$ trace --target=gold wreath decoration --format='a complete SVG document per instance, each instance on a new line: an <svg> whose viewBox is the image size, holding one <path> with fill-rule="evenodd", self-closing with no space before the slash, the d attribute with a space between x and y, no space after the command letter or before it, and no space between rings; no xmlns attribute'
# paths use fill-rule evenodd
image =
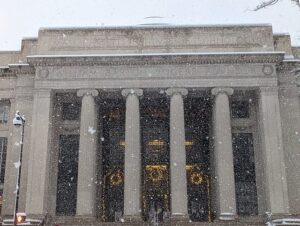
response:
<svg viewBox="0 0 300 226"><path fill-rule="evenodd" d="M203 179L202 174L197 172L193 172L191 175L191 180L192 184L196 185L200 185L202 183Z"/></svg>
<svg viewBox="0 0 300 226"><path fill-rule="evenodd" d="M123 181L123 176L121 172L119 171L116 172L110 175L110 183L115 186L120 185Z"/></svg>
<svg viewBox="0 0 300 226"><path fill-rule="evenodd" d="M161 169L155 168L157 169L151 169L149 174L149 178L150 178L152 182L156 183L160 182L163 178L163 173Z"/></svg>

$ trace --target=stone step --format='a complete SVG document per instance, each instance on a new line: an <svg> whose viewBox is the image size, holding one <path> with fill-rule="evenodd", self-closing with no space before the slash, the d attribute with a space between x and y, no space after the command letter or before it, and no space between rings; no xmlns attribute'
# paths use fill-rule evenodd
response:
<svg viewBox="0 0 300 226"><path fill-rule="evenodd" d="M212 223L206 222L172 222L155 224L151 224L147 222L101 222L90 219L80 219L65 217L59 217L61 218L52 219L49 223L44 225L55 226L84 226L82 225L89 226L265 226L265 223L261 222L240 222L236 221L218 222L210 222Z"/></svg>

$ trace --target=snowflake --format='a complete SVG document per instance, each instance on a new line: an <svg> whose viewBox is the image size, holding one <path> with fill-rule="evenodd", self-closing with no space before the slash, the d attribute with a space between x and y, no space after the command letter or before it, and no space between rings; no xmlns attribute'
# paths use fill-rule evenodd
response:
<svg viewBox="0 0 300 226"><path fill-rule="evenodd" d="M18 169L19 168L21 164L19 160L18 162L16 162L14 163L14 167Z"/></svg>
<svg viewBox="0 0 300 226"><path fill-rule="evenodd" d="M93 127L89 126L88 131L89 133L93 135L96 131Z"/></svg>

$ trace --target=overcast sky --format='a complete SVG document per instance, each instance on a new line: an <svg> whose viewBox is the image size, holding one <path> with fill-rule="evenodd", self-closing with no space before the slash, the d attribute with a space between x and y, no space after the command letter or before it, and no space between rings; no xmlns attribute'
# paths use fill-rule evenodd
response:
<svg viewBox="0 0 300 226"><path fill-rule="evenodd" d="M21 46L21 39L24 37L36 37L40 27L70 27L79 26L84 27L126 25L134 25L155 22L174 24L197 24L201 25L214 24L241 24L269 23L273 25L274 32L279 33L290 33L292 40L292 44L300 46L300 9L289 0L280 0L278 4L268 8L256 12L252 10L258 4L259 0L0 0L0 50L19 50ZM159 16L164 18L158 19L144 19L150 16Z"/></svg>

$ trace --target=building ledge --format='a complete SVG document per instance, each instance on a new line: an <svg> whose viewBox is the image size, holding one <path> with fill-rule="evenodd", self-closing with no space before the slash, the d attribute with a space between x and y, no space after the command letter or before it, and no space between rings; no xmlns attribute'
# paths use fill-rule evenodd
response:
<svg viewBox="0 0 300 226"><path fill-rule="evenodd" d="M97 65L152 65L175 64L229 64L252 63L279 63L283 61L284 57L284 52L237 52L228 52L226 53L170 53L148 54L131 54L91 55L36 55L27 57L27 61L29 65L38 66L77 66L86 65L90 66Z"/></svg>

